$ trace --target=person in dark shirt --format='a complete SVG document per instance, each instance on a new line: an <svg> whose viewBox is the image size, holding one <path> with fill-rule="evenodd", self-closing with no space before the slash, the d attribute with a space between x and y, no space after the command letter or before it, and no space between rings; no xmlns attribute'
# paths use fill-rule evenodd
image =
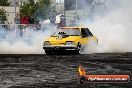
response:
<svg viewBox="0 0 132 88"><path fill-rule="evenodd" d="M34 21L34 17L29 17L29 24L34 24L35 20Z"/></svg>

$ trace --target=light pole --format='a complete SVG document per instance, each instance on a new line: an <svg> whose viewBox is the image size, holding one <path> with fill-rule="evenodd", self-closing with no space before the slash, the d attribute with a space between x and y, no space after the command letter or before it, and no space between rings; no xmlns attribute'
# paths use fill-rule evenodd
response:
<svg viewBox="0 0 132 88"><path fill-rule="evenodd" d="M16 15L16 0L15 1L15 17Z"/></svg>
<svg viewBox="0 0 132 88"><path fill-rule="evenodd" d="M77 6L78 2L77 1L79 0L76 0L76 15L75 19L76 23L77 21L78 11L77 13L78 5Z"/></svg>
<svg viewBox="0 0 132 88"><path fill-rule="evenodd" d="M77 0L76 1L76 7L75 8L77 13Z"/></svg>

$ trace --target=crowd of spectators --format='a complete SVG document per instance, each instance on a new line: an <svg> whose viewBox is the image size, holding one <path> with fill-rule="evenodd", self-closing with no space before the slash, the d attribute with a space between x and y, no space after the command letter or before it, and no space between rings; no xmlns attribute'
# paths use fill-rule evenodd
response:
<svg viewBox="0 0 132 88"><path fill-rule="evenodd" d="M14 19L14 23L16 24L15 28L16 27L15 29L19 29L20 33L20 36L22 36L28 31L31 29L32 30L39 30L40 28L38 25L40 24L36 23L34 17L30 16L21 16L21 18L19 14L16 14L15 18Z"/></svg>
<svg viewBox="0 0 132 88"><path fill-rule="evenodd" d="M34 24L35 22L34 17L30 16L22 16L21 18L19 14L16 14L16 17L14 19L15 24Z"/></svg>

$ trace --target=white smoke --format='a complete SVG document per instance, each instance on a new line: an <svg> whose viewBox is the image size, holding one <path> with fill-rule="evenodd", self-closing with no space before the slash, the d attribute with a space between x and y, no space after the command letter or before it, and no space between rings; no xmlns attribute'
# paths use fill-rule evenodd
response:
<svg viewBox="0 0 132 88"><path fill-rule="evenodd" d="M98 40L99 38L98 46L96 50L94 52L98 53L103 52L101 53L108 52L132 52L132 46L131 48L132 42L132 38L131 40L132 34L132 4L131 6L132 0L118 0L120 1L112 0L105 0L106 6L110 7L109 8L109 11L104 15L103 16L99 16L97 15L93 17L93 21L91 22L90 23L88 19L84 24L85 26L86 24L96 37L97 36ZM89 48L88 48L84 51L89 51ZM90 47L90 45L87 46Z"/></svg>
<svg viewBox="0 0 132 88"><path fill-rule="evenodd" d="M49 36L50 38L51 32L54 29L50 27L47 29L44 30L46 31L38 30L40 31L35 31L28 28L26 28L26 31L23 31L23 37L21 37L20 38L20 32L16 33L18 32L14 31L15 29L13 31L8 31L2 32L6 29L1 29L0 33L2 31L0 38L0 54L43 54L45 53L42 46L43 46L44 39L45 41ZM19 35L18 37L17 35L18 35Z"/></svg>
<svg viewBox="0 0 132 88"><path fill-rule="evenodd" d="M119 1L113 0L103 0L105 1L105 5L109 8L109 11L104 15L99 15L93 14L94 16L92 21L90 23L89 19L86 21L81 21L81 24L87 25L94 35L97 36L97 37L99 41L97 46L93 48L93 46L96 44L90 43L88 46L85 50L86 53L95 53L114 52L132 52L132 46L131 48L132 42L132 38L131 40L132 32L132 14L131 9L132 11L132 4L131 6L132 0L117 0ZM4 30L0 28L0 54L40 54L44 53L44 51L42 47L43 41L49 37L53 28L49 27L45 30L49 30L50 31L46 31L42 32L43 31L33 32L35 31L28 32L31 36L20 38L14 38L14 34L20 34L12 32L10 33L7 34L11 36L5 36L7 33L7 31L2 31Z"/></svg>

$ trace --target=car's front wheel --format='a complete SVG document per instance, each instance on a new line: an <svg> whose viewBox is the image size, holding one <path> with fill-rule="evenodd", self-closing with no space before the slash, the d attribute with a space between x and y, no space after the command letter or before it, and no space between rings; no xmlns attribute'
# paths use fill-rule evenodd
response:
<svg viewBox="0 0 132 88"><path fill-rule="evenodd" d="M45 54L47 55L51 55L52 53L52 51L50 50L45 50Z"/></svg>
<svg viewBox="0 0 132 88"><path fill-rule="evenodd" d="M82 44L78 43L77 48L75 52L77 54L81 54L81 45Z"/></svg>

